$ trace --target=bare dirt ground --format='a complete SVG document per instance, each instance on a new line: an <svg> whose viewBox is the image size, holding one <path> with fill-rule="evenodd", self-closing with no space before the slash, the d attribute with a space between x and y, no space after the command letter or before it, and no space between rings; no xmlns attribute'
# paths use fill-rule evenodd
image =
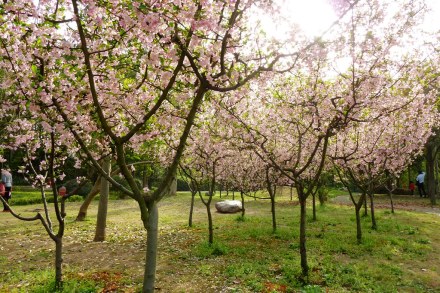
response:
<svg viewBox="0 0 440 293"><path fill-rule="evenodd" d="M64 239L64 254L63 271L66 279L87 279L102 281L103 285L101 292L137 292L143 279L146 233L141 224L138 209L135 203L131 201L118 202L114 201L109 206L110 213L107 225L107 242L93 242L95 224L93 219L96 217L97 203L92 203L87 222L75 222L74 217L80 203L69 203L70 216L67 220L67 229ZM194 228L190 231L186 228L186 215L180 224L174 220L162 219L160 235L156 288L158 292L231 292L228 288L230 280L219 277L208 282L200 272L203 262L191 255L190 250L205 237L205 233ZM0 216L0 274L9 274L20 270L25 274L37 270L46 269L50 272L54 267L54 243L47 235L40 223L32 221L26 225L3 212ZM409 196L394 196L394 206L397 213L402 210L436 214L440 216L440 208L431 206L429 199ZM5 287L0 283L0 292L15 292L19 289L26 293L27 282L18 282L12 287ZM390 209L389 197L379 195L374 202L377 209ZM348 195L335 197L332 202L336 204L353 205ZM35 214L34 206L16 206L17 211L23 214ZM163 202L160 209L164 213L168 209L175 211L176 207ZM199 206L197 214L203 215L203 209ZM174 279L179 280L171 284L166 280ZM186 214L186 205L179 209ZM218 262L218 259L211 259L210 262ZM125 223L122 229L120 222ZM123 219L118 214L124 214ZM199 267L193 263L200 263Z"/></svg>
<svg viewBox="0 0 440 293"><path fill-rule="evenodd" d="M84 222L75 222L74 217L80 203L69 203L70 216L67 220L66 231L63 241L63 275L65 279L102 281L103 287L99 292L139 292L139 287L143 279L145 252L146 232L141 224L138 208L134 201L110 201L107 225L107 240L103 242L93 242L97 205L94 201L89 208L88 220ZM167 219L163 219L160 229L156 285L156 291L161 292L220 292L222 288L227 288L226 279L211 280L207 285L203 275L197 274L198 267L188 264L201 261L189 257L191 248L202 240L205 235L204 231L197 229L186 229L186 216L183 223L167 224ZM9 213L0 213L0 274L16 274L17 270L27 274L37 270L45 269L49 271L54 271L54 253L55 245L39 222L28 222L25 226L23 221L13 218ZM0 282L0 292L29 292L25 288L31 285L25 281L16 282L13 287L4 287ZM36 210L34 206L16 206L14 210L23 215L35 215ZM171 207L167 207L168 203L160 203L162 212ZM169 280L174 278L180 281L170 284ZM185 257L176 258L176 251ZM203 215L203 209L197 208L199 214ZM120 222L125 224L121 229ZM187 208L181 208L186 213ZM123 218L118 215L123 213Z"/></svg>

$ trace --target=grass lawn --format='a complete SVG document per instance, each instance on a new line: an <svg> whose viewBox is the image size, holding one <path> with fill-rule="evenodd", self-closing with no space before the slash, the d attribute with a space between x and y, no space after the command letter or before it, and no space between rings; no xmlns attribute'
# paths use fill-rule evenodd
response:
<svg viewBox="0 0 440 293"><path fill-rule="evenodd" d="M363 241L360 245L356 243L354 207L329 203L317 209L317 221L312 221L310 208L307 232L308 259L310 267L309 284L300 283L299 226L299 207L296 200L291 201L287 191L278 199L277 210L278 231L273 235L269 201L248 199L246 203L246 215L244 220L237 214L214 214L214 246L208 246L206 211L198 198L196 204L192 228L187 227L190 197L188 193L180 193L174 197L166 198L159 204L160 230L156 287L158 292L439 292L440 284L440 235L438 231L440 220L439 215L397 209L395 214L390 213L385 200L379 197L376 213L378 230L370 230L371 220L368 216L362 218ZM98 201L92 202L87 220L83 222L74 222L81 202L67 202L67 228L64 239L64 292L140 292L143 277L146 233L142 226L137 205L131 200L110 200L107 227L107 242L93 243ZM0 213L0 292L49 292L54 278L54 244L46 234L42 225L36 222L23 222L6 213ZM41 205L32 204L13 207L23 215L34 215ZM408 197L401 199L408 206ZM213 202L221 200L216 196ZM421 203L423 199L413 198Z"/></svg>

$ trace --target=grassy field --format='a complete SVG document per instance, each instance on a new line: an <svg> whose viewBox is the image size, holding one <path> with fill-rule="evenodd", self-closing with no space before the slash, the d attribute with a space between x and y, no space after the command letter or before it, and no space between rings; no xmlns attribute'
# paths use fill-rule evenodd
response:
<svg viewBox="0 0 440 293"><path fill-rule="evenodd" d="M300 282L299 229L299 207L296 200L290 201L286 190L285 195L279 197L277 205L278 232L272 234L270 207L269 201L249 199L246 203L246 215L244 219L235 214L214 214L214 245L208 246L206 212L199 199L196 204L193 227L188 227L189 193L180 193L174 197L164 199L160 204L160 229L157 278L157 292L440 292L440 236L438 232L440 217L435 214L397 209L395 214L390 214L386 199L378 197L377 230L370 230L371 220L368 216L362 218L364 238L361 244L356 243L354 209L350 206L329 203L317 209L317 221L312 221L310 208L307 232L308 261L311 268L309 282L305 284ZM81 202L68 202L67 228L64 239L64 292L140 292L143 275L145 253L144 249L146 234L142 226L137 206L132 200L110 200L107 229L107 241L100 243L93 242L98 202L94 201L89 210L88 221L74 222ZM54 272L54 244L46 234L41 224L34 222L22 222L5 213L0 213L0 292L50 292L53 286ZM396 203L411 209L412 205L427 208L427 199L396 197ZM42 205L14 206L22 215L33 215ZM213 201L220 201L217 195Z"/></svg>

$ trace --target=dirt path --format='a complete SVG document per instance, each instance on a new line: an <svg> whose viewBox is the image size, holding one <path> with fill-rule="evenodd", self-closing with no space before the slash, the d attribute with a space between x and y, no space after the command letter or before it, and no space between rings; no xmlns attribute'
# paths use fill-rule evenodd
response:
<svg viewBox="0 0 440 293"><path fill-rule="evenodd" d="M396 211L401 210L419 212L426 213L435 214L440 216L440 210L439 206L432 206L428 198L422 198L414 196L393 196L394 208ZM380 195L375 198L375 207L381 209L390 209L390 202L388 196ZM338 196L332 199L331 198L331 202L342 205L354 205L348 195L344 195L342 196Z"/></svg>

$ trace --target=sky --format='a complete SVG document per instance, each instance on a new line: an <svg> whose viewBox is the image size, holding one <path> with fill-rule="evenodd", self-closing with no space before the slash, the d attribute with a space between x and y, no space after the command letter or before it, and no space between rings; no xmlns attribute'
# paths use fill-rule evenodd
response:
<svg viewBox="0 0 440 293"><path fill-rule="evenodd" d="M332 8L329 4L327 0L309 0L305 1L299 0L291 0L286 2L283 6L283 10L294 20L307 35L312 36L319 35L333 23L337 18Z"/></svg>
<svg viewBox="0 0 440 293"><path fill-rule="evenodd" d="M283 10L286 16L294 20L307 35L311 36L315 36L319 35L329 27L337 18L332 8L329 3L329 0L278 0L283 2ZM425 20L423 27L430 31L440 30L440 0L424 0L432 10ZM274 34L282 34L283 30L278 27L270 30L272 30ZM31 0L38 6L39 0Z"/></svg>
<svg viewBox="0 0 440 293"><path fill-rule="evenodd" d="M320 35L324 31L338 18L333 11L333 9L330 5L328 0L287 0L283 7L284 10L298 23L301 28L307 35L312 36ZM426 16L423 26L423 28L431 32L440 30L440 0L425 0L426 3L432 11Z"/></svg>
<svg viewBox="0 0 440 293"><path fill-rule="evenodd" d="M338 18L328 0L277 0L280 1L284 1L282 8L283 16L291 22L295 22L304 33L309 37L321 36L323 32L327 31ZM440 32L440 0L425 0L425 2L431 10L426 16L422 25L422 29L429 32ZM274 37L280 40L286 39L289 28L278 25L273 22L270 17L265 18L264 15L258 19L262 21L263 27ZM341 71L348 66L351 59L348 58L347 60L343 59L337 62L339 71ZM440 37L440 33L436 35ZM395 1L402 1L400 0L392 0Z"/></svg>
<svg viewBox="0 0 440 293"><path fill-rule="evenodd" d="M424 24L424 29L426 29L430 31L439 31L440 29L440 1L438 0L425 0L428 6L428 7L433 10L426 16Z"/></svg>

